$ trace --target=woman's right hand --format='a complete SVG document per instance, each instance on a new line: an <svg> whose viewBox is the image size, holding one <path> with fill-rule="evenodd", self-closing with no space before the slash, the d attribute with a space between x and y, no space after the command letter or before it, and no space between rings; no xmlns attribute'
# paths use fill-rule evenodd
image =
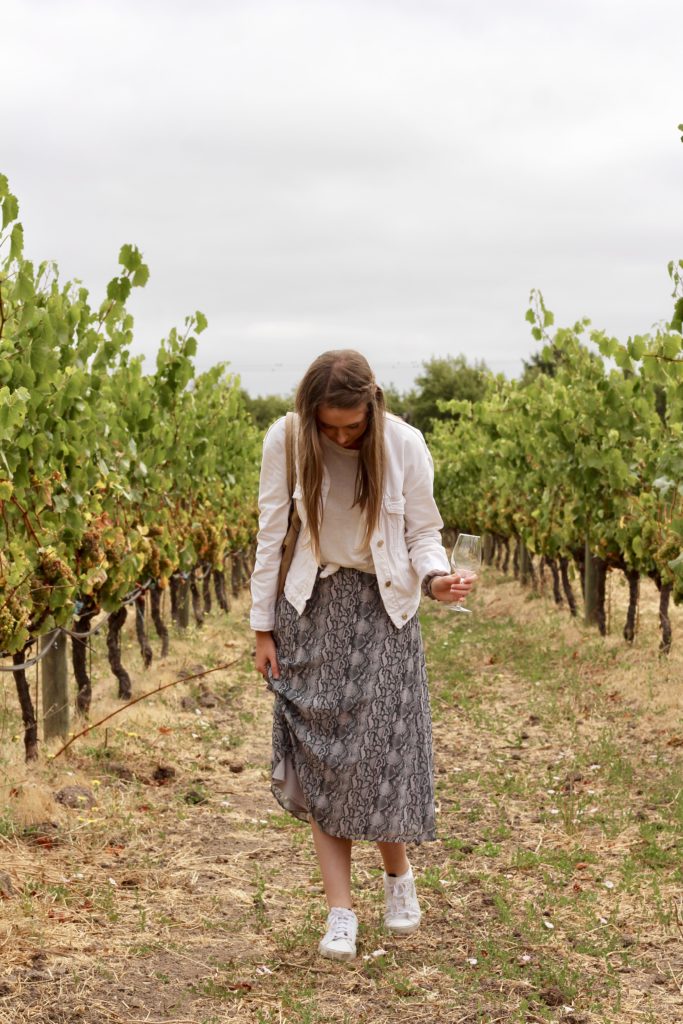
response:
<svg viewBox="0 0 683 1024"><path fill-rule="evenodd" d="M273 679L279 679L280 675L275 642L271 631L266 632L256 631L256 640L255 667L262 675L267 682L268 680L268 667L269 665Z"/></svg>
<svg viewBox="0 0 683 1024"><path fill-rule="evenodd" d="M431 591L434 598L444 603L460 603L467 598L478 577L474 573L466 574L458 572L449 575L435 576L431 582Z"/></svg>

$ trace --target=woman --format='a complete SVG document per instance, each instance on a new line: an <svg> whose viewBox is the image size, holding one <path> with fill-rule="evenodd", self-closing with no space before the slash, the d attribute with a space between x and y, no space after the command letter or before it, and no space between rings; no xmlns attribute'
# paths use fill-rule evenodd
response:
<svg viewBox="0 0 683 1024"><path fill-rule="evenodd" d="M260 515L256 562L252 580L251 626L256 632L256 666L274 693L272 792L283 808L310 823L329 907L328 929L318 948L323 956L351 960L356 954L357 919L352 909L350 878L352 840L375 840L384 863L385 926L395 934L410 933L419 926L420 910L405 844L435 839L431 722L425 665L417 612L421 591L443 603L465 599L473 583L451 575L439 533L442 523L432 495L433 463L421 433L385 411L383 395L364 356L352 350L324 352L308 369L295 395L298 418L295 499L302 526L281 599L277 600L277 579L290 506L285 449L285 418L272 425L264 440L259 499Z"/></svg>

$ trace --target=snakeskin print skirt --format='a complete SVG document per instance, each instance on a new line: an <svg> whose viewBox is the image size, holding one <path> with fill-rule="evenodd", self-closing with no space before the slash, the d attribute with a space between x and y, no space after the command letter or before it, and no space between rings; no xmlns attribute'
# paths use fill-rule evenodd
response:
<svg viewBox="0 0 683 1024"><path fill-rule="evenodd" d="M280 680L269 678L268 686L274 693L272 791L280 806L302 820L313 818L325 833L343 838L417 843L435 838L432 732L424 653L417 614L399 630L385 612L375 575L343 568L324 579L319 578L301 617L283 595L277 603L274 633L280 668Z"/></svg>

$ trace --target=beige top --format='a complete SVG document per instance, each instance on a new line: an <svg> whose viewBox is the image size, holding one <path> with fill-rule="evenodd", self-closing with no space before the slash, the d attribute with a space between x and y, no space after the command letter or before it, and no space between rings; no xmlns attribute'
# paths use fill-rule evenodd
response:
<svg viewBox="0 0 683 1024"><path fill-rule="evenodd" d="M374 562L369 548L361 549L364 526L364 518L358 505L353 505L359 454L358 450L344 448L336 444L320 432L324 462L329 474L330 484L320 531L321 578L330 576L342 566L375 574Z"/></svg>

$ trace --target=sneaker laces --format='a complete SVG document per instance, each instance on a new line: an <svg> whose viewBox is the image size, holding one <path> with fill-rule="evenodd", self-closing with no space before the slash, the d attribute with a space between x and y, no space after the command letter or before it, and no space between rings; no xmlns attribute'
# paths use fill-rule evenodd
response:
<svg viewBox="0 0 683 1024"><path fill-rule="evenodd" d="M346 939L352 942L354 941L354 928L356 917L353 911L346 908L339 908L335 907L330 910L328 917L328 932L332 933L332 941L339 939Z"/></svg>
<svg viewBox="0 0 683 1024"><path fill-rule="evenodd" d="M413 878L405 879L391 884L389 889L388 908L389 913L393 916L400 914L410 915L415 913L415 907L414 905L416 897Z"/></svg>

